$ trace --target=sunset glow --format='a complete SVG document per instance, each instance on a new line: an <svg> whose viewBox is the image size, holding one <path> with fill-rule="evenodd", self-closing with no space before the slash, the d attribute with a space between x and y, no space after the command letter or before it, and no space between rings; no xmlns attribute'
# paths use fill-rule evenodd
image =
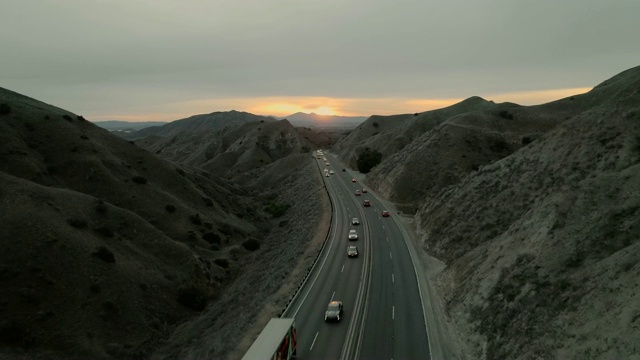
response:
<svg viewBox="0 0 640 360"><path fill-rule="evenodd" d="M94 121L106 120L145 121L171 121L188 117L192 115L231 110L244 111L258 115L268 115L282 117L299 112L314 113L321 115L355 116L388 115L421 112L447 107L465 99L463 98L433 99L392 98L341 98L319 97L261 97L253 98L206 99L163 104L163 108L155 108L154 112L129 114L94 114L89 118ZM485 99L496 102L512 102L524 105L536 105L587 92L592 88L569 88L560 89L516 92L484 95L479 95Z"/></svg>

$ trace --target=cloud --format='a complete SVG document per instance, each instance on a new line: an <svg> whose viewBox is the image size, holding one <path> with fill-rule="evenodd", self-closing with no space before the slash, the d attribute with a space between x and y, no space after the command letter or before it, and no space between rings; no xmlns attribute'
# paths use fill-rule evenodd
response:
<svg viewBox="0 0 640 360"><path fill-rule="evenodd" d="M171 102L165 103L151 112L146 109L141 109L127 113L106 113L88 115L91 120L161 121L171 121L197 114L231 110L244 111L260 115L286 116L298 112L350 116L388 115L421 112L447 107L463 100L463 98L429 99L403 98L348 98L280 96L276 97L218 98ZM524 105L531 105L540 104L587 92L592 88L568 88L563 89L526 91L490 94L481 97L496 102L512 102Z"/></svg>

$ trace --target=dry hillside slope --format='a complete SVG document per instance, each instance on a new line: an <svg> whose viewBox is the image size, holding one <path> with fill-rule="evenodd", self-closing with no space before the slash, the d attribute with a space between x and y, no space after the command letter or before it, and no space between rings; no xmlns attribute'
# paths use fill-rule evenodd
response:
<svg viewBox="0 0 640 360"><path fill-rule="evenodd" d="M384 154L383 158L393 155L409 144L422 134L432 129L451 117L469 112L487 109L492 109L497 105L478 97L472 97L461 102L445 108L421 113L384 116L375 115L371 117L346 136L337 142L333 149L343 161L351 168L357 168L356 161L363 149L368 148L378 151Z"/></svg>
<svg viewBox="0 0 640 360"><path fill-rule="evenodd" d="M630 359L640 357L637 341L640 336L640 298L637 290L640 282L640 68L633 68L595 87L590 96L591 108L572 117L509 156L474 171L421 206L416 216L423 246L431 254L445 262L446 268L438 277L438 286L449 319L471 350L469 358L503 359L507 358ZM586 95L551 103L558 111L566 104L590 98Z"/></svg>
<svg viewBox="0 0 640 360"><path fill-rule="evenodd" d="M311 144L299 135L287 120L278 121L254 121L239 125L229 125L220 130L212 131L193 131L189 121L183 122L184 130L173 136L165 137L155 136L138 140L137 144L149 150L170 161L204 169L228 178L234 177L247 171L261 167L291 155L311 152Z"/></svg>
<svg viewBox="0 0 640 360"><path fill-rule="evenodd" d="M0 355L10 358L38 357L43 358L114 359L151 358L151 351L211 353L198 338L208 336L207 346L215 347L216 358L229 354L252 323L245 320L233 322L220 314L257 314L274 292L282 286L299 259L291 254L294 244L306 244L318 225L316 210L305 208L322 202L322 193L309 194L298 189L321 183L311 157L298 157L272 187L273 193L248 198L247 190L204 170L195 171L184 165L177 166L117 137L74 114L7 90L0 90L0 228ZM255 271L257 264L264 267L263 256L279 266L274 274ZM210 324L210 329L194 332L189 329L204 320ZM248 293L245 282L264 284ZM289 209L301 209L302 216L294 217ZM283 306L285 299L270 299L277 306Z"/></svg>

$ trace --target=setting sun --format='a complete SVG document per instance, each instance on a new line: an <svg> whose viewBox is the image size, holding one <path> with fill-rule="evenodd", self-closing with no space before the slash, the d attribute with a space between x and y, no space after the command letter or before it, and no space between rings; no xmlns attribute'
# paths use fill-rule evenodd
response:
<svg viewBox="0 0 640 360"><path fill-rule="evenodd" d="M322 106L312 110L310 111L319 115L336 115L334 111L330 108L326 106Z"/></svg>

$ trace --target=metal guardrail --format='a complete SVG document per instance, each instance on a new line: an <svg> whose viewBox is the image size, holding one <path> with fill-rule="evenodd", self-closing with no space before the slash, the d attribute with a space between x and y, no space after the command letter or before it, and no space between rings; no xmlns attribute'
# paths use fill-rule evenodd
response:
<svg viewBox="0 0 640 360"><path fill-rule="evenodd" d="M324 185L322 186L325 190L330 202L331 212L329 226L328 230L322 245L316 256L312 265L308 269L303 279L299 284L295 292L289 299L289 300L282 311L279 317L289 316L290 306L294 303L296 298L298 297L310 276L314 271L319 259L323 252L330 237L331 232L332 228L334 208L333 200L330 195L326 186L326 180L323 174L323 170L324 168L320 166L320 161L314 159L321 173L323 180Z"/></svg>

